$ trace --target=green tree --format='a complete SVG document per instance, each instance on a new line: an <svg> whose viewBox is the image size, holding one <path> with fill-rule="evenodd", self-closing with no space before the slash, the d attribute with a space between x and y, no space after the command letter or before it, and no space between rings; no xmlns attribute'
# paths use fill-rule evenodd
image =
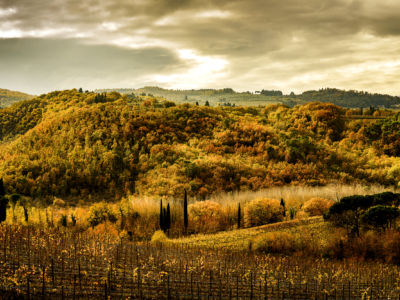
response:
<svg viewBox="0 0 400 300"><path fill-rule="evenodd" d="M359 235L360 219L361 216L365 211L367 209L373 205L373 196L352 195L354 196L343 197L340 201L333 204L326 215L325 218L330 221L336 226L346 228L348 232L350 232L356 235Z"/></svg>
<svg viewBox="0 0 400 300"><path fill-rule="evenodd" d="M237 221L237 225L238 229L241 228L241 207L239 202L238 204L238 208Z"/></svg>
<svg viewBox="0 0 400 300"><path fill-rule="evenodd" d="M4 183L2 178L0 178L0 197L3 196L5 196L5 192Z"/></svg>
<svg viewBox="0 0 400 300"><path fill-rule="evenodd" d="M160 229L164 231L165 231L165 222L164 217L163 204L161 199L160 201L160 217L159 221Z"/></svg>
<svg viewBox="0 0 400 300"><path fill-rule="evenodd" d="M8 199L6 197L2 196L0 196L0 223L6 220L7 211Z"/></svg>
<svg viewBox="0 0 400 300"><path fill-rule="evenodd" d="M400 212L399 208L390 206L378 205L370 208L361 216L361 220L365 225L370 226L376 229L381 229L385 230L391 227L399 216L400 216Z"/></svg>
<svg viewBox="0 0 400 300"><path fill-rule="evenodd" d="M334 203L330 208L328 212L325 216L325 218L337 226L346 228L350 232L359 236L360 230L361 217L368 209L374 206L385 206L398 205L400 195L389 192L385 192L377 194L364 196L360 195L355 195L342 198L339 202ZM369 215L371 216L376 213L382 214L382 209L378 210L373 210Z"/></svg>
<svg viewBox="0 0 400 300"><path fill-rule="evenodd" d="M168 231L171 227L171 218L170 205L168 202L167 206L166 215L166 230Z"/></svg>
<svg viewBox="0 0 400 300"><path fill-rule="evenodd" d="M282 197L280 201L280 205L282 208L284 218L286 215L286 213L285 202L283 198Z"/></svg>

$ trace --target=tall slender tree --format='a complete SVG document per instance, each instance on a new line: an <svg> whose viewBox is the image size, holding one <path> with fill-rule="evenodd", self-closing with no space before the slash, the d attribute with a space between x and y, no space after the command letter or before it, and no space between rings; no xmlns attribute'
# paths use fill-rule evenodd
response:
<svg viewBox="0 0 400 300"><path fill-rule="evenodd" d="M5 190L3 180L1 177L0 182L0 223L6 220L6 219L8 200L5 196Z"/></svg>
<svg viewBox="0 0 400 300"><path fill-rule="evenodd" d="M0 178L0 197L3 196L5 196L5 192L4 183L2 178Z"/></svg>
<svg viewBox="0 0 400 300"><path fill-rule="evenodd" d="M168 231L170 229L171 225L171 216L170 209L170 205L168 202L167 206L166 215L166 230Z"/></svg>
<svg viewBox="0 0 400 300"><path fill-rule="evenodd" d="M285 202L283 198L281 198L280 205L282 208L284 218L286 215L286 211Z"/></svg>
<svg viewBox="0 0 400 300"><path fill-rule="evenodd" d="M0 223L6 220L7 213L7 209L8 199L6 197L2 196L0 196Z"/></svg>
<svg viewBox="0 0 400 300"><path fill-rule="evenodd" d="M184 198L184 225L185 233L187 233L188 225L188 205L187 192L185 189Z"/></svg>
<svg viewBox="0 0 400 300"><path fill-rule="evenodd" d="M164 220L163 205L162 200L160 200L160 219L159 221L160 225L160 229L164 231L165 230L164 225Z"/></svg>
<svg viewBox="0 0 400 300"><path fill-rule="evenodd" d="M237 227L240 228L241 228L241 207L239 202L238 206L238 210L237 223Z"/></svg>

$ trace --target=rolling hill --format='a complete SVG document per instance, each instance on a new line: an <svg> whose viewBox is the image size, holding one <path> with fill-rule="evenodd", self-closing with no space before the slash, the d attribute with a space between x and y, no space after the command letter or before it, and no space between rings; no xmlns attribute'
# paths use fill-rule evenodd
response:
<svg viewBox="0 0 400 300"><path fill-rule="evenodd" d="M34 96L20 92L16 91L13 91L5 89L0 89L0 108L2 108L10 106L15 103L19 101L32 99Z"/></svg>
<svg viewBox="0 0 400 300"><path fill-rule="evenodd" d="M180 103L189 103L194 104L197 102L203 106L207 101L213 106L236 106L240 105L251 106L261 106L279 103L289 106L294 106L316 101L330 103L347 108L358 108L379 107L392 108L400 105L400 97L381 94L372 94L367 92L350 90L348 91L331 88L307 91L297 95L293 93L289 95L284 95L279 91L260 90L256 93L248 92L236 92L230 88L220 89L179 90L173 90L156 87L146 87L138 89L110 89L98 90L98 92L106 92L115 91L125 94L146 95L160 97Z"/></svg>
<svg viewBox="0 0 400 300"><path fill-rule="evenodd" d="M82 197L97 195L104 197L119 197L131 193L172 198L182 194L185 188L191 196L201 199L217 193L241 190L256 190L277 185L323 185L330 182L396 184L400 181L399 135L399 115L380 120L345 120L346 110L332 104L319 102L309 103L291 108L284 105L270 105L262 108L250 107L211 107L186 104L176 105L172 102L149 96L122 95L116 92L99 94L91 92L83 93L76 90L69 90L49 93L33 99L19 102L7 108L0 109L0 176L4 181L9 193L18 193L40 198L52 195Z"/></svg>

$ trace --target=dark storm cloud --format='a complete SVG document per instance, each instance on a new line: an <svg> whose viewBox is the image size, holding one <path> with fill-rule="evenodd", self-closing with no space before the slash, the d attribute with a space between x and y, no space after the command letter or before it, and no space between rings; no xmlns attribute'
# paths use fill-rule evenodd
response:
<svg viewBox="0 0 400 300"><path fill-rule="evenodd" d="M398 52L400 45L400 1L394 0L237 0L112 0L108 1L96 0L0 0L0 36L21 38L36 37L59 39L77 39L74 55L79 57L90 56L88 44L110 44L109 53L100 52L100 56L111 59L119 51L125 51L141 62L142 74L115 67L115 72L121 72L131 78L146 77L151 85L161 83L167 86L182 87L199 87L203 85L228 86L240 89L281 88L286 91L331 86L372 90L385 92L400 93L400 89L393 83L400 74ZM158 61L149 58L147 48L165 52L168 59ZM88 66L87 70L81 69L88 81L97 74L92 66ZM54 39L45 51L51 51L56 45ZM116 59L121 62L126 55ZM180 51L187 48L191 53ZM118 50L119 46L128 50ZM30 60L28 55L23 61Z"/></svg>
<svg viewBox="0 0 400 300"><path fill-rule="evenodd" d="M40 93L45 91L42 87L48 87L52 89L75 88L82 87L91 89L108 86L119 87L123 84L128 87L147 84L145 75L157 72L163 73L182 66L175 56L168 50L159 48L137 49L127 49L104 45L86 45L74 40L34 39L2 39L0 43L0 80L1 84L17 90L25 88L34 93Z"/></svg>

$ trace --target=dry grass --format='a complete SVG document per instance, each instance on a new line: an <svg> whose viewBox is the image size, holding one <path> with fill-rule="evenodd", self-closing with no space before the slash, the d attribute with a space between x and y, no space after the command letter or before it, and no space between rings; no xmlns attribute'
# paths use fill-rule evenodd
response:
<svg viewBox="0 0 400 300"><path fill-rule="evenodd" d="M200 234L182 238L169 240L169 242L173 244L214 249L237 250L245 250L252 247L251 246L253 239L267 232L278 232L283 231L300 233L298 232L315 232L315 236L323 235L325 231L323 230L328 224L323 222L322 217L314 217L305 219L281 222L257 227L221 232L214 234Z"/></svg>
<svg viewBox="0 0 400 300"><path fill-rule="evenodd" d="M278 199L284 199L286 203L286 207L297 207L314 197L320 197L336 201L340 200L343 197L357 194L362 195L380 193L386 191L399 192L399 189L391 187L389 188L378 185L368 186L356 184L357 185L329 184L330 185L316 187L306 186L290 186L292 185L277 187L273 187L257 191L243 191L221 194L210 197L209 199L220 203L224 206L233 203L245 203L254 199L265 198Z"/></svg>
<svg viewBox="0 0 400 300"><path fill-rule="evenodd" d="M299 212L297 217L301 217L301 208L304 203L312 198L320 197L336 201L345 196L357 194L372 194L387 191L398 191L397 189L380 186L342 185L331 185L320 187L288 186L270 188L254 192L250 191L227 193L216 195L208 199L221 204L220 217L220 230L231 230L236 228L238 203L241 203L243 209L247 203L255 199L268 198L279 200L284 198L286 205L286 220L289 219L289 210L294 209ZM160 198L130 196L118 202L106 204L114 211L117 212L117 217L120 218L120 208L124 207L125 212L129 207L129 210L138 213L138 218L129 223L129 228L123 228L128 231L132 231L134 236L140 239L150 239L152 235L159 227ZM83 228L89 227L88 218L90 205L86 205L82 198L80 206L67 206L63 207L55 206L50 206L47 208L33 207L29 208L29 223L32 225L49 226L57 226L62 215L66 215L68 219L68 223L71 224L71 214L76 218L76 226ZM173 200L163 199L163 205L166 206L168 202L171 207L171 225L170 236L175 237L182 235L183 231L183 196L182 199L177 199ZM15 218L12 217L12 209L8 208L7 219L7 224L25 224L23 208L17 205L15 212ZM189 232L203 232L208 231L196 228L196 224L189 214ZM193 204L197 201L193 198L189 198L189 204ZM118 219L117 224L117 228L123 227Z"/></svg>

